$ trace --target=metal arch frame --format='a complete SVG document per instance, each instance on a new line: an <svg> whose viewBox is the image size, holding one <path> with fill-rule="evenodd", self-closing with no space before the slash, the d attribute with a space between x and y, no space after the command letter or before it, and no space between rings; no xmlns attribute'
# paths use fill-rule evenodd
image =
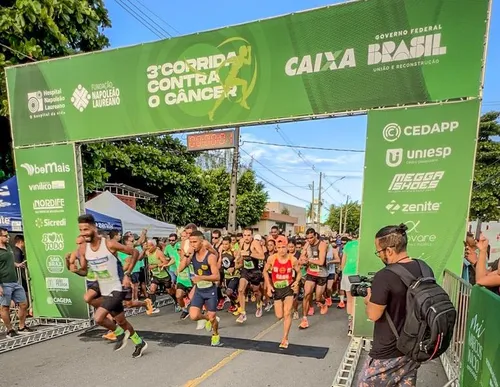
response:
<svg viewBox="0 0 500 387"><path fill-rule="evenodd" d="M332 387L349 387L352 385L354 378L356 374L357 367L361 354L363 347L369 346L369 340L362 337L355 337L353 336L348 346L342 359L339 367L332 383Z"/></svg>
<svg viewBox="0 0 500 387"><path fill-rule="evenodd" d="M14 338L7 338L0 340L0 354L59 337L87 329L92 328L96 325L93 319L88 319L80 320L60 318L31 318L26 320L26 326L41 326L36 332L26 335L20 335ZM125 313L126 317L130 317L142 314L147 310L143 307L135 308L126 309ZM155 302L154 306L159 308L170 305L174 303L172 298L168 296L160 299ZM0 333L5 333L5 325L0 326Z"/></svg>

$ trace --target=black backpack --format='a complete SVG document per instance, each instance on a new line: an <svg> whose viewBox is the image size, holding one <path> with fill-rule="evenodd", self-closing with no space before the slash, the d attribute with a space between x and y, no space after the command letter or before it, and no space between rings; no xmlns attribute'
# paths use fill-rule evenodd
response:
<svg viewBox="0 0 500 387"><path fill-rule="evenodd" d="M415 260L419 265L422 276L417 278L401 264L388 265L387 268L397 275L407 287L406 304L406 319L402 330L399 334L393 322L386 309L385 315L392 331L396 337L398 350L408 357L417 362L424 362L438 357L446 351L451 342L457 313L447 293L436 282L429 267L423 261Z"/></svg>

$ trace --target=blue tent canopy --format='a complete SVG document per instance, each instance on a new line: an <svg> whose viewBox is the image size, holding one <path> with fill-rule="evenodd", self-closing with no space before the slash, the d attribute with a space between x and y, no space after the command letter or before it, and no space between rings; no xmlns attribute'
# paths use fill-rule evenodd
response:
<svg viewBox="0 0 500 387"><path fill-rule="evenodd" d="M17 181L15 176L0 184L0 227L6 228L10 232L23 232L21 213ZM86 208L86 213L94 215L98 229L104 231L109 231L113 229L116 229L122 232L122 224L121 220L87 209Z"/></svg>

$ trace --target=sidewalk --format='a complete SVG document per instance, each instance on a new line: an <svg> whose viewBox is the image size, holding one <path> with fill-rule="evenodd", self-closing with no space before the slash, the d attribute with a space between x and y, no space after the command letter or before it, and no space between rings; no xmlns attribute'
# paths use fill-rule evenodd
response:
<svg viewBox="0 0 500 387"><path fill-rule="evenodd" d="M440 360L436 359L428 363L423 364L418 371L417 378L417 387L443 387L448 381ZM352 387L357 387L358 385L362 370L368 356L366 351L363 351L359 360L358 365L356 371L356 375L353 382Z"/></svg>

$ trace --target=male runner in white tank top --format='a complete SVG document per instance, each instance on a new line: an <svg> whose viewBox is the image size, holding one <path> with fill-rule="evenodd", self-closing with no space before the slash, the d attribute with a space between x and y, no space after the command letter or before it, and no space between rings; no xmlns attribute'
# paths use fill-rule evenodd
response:
<svg viewBox="0 0 500 387"><path fill-rule="evenodd" d="M85 238L86 243L79 246L79 257L80 269L73 268L74 273L86 275L89 265L99 284L99 290L102 296L102 302L93 315L96 323L115 333L116 339L115 351L119 351L125 347L129 338L133 341L136 347L132 357L139 358L147 348L147 344L137 333L125 317L123 303L127 290L131 292L131 282L130 278L132 269L137 261L139 253L133 247L123 245L114 240L107 240L98 236L95 220L92 215L83 214L78 219L80 235ZM116 256L117 252L122 252L131 256L129 268L125 273L119 260ZM116 322L105 318L108 314L112 315Z"/></svg>

